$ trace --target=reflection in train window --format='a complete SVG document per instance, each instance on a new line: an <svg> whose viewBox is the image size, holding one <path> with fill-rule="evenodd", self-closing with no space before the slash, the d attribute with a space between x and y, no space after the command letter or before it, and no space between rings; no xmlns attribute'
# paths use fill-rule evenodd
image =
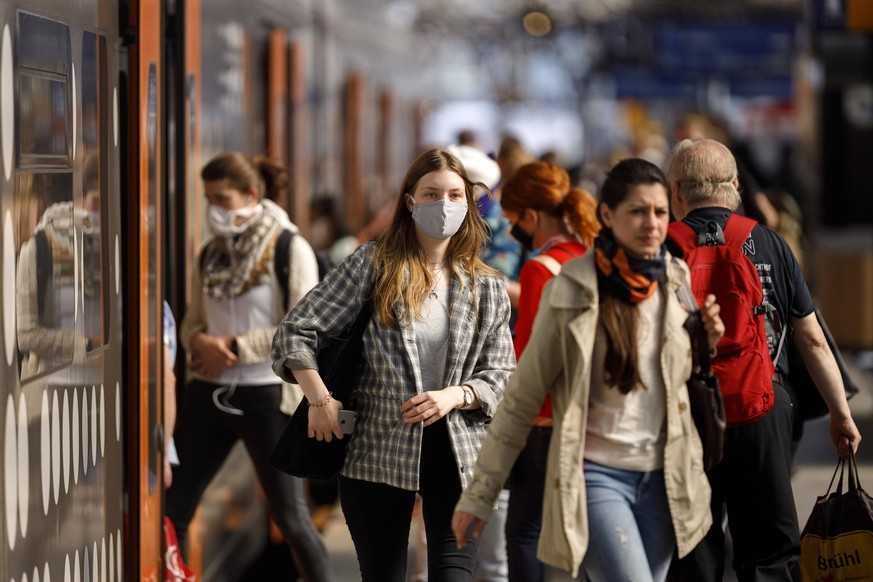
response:
<svg viewBox="0 0 873 582"><path fill-rule="evenodd" d="M108 95L106 63L106 38L90 32L84 32L82 46L81 91L83 155L82 174L82 259L84 324L88 347L94 349L104 345L108 334L107 326L109 319L103 312L108 304L105 265L107 242L100 225L106 224L107 195L108 141L105 136L108 129Z"/></svg>
<svg viewBox="0 0 873 582"><path fill-rule="evenodd" d="M80 209L74 209L73 176L69 157L72 116L70 105L70 82L71 56L69 28L62 23L23 12L18 12L17 63L16 75L19 92L16 102L18 123L18 170L15 177L14 206L18 223L17 246L20 250L16 275L18 344L22 382L42 376L71 364L78 342L84 343L84 336L76 333L76 309L80 289L78 259L81 241L78 236L86 220Z"/></svg>
<svg viewBox="0 0 873 582"><path fill-rule="evenodd" d="M72 196L72 174L68 172L60 173L33 173L19 172L16 179L15 202L19 219L31 228L28 238L21 245L16 283L17 293L17 325L22 380L42 375L70 363L76 346L75 319L77 272L76 258L77 249L76 232Z"/></svg>
<svg viewBox="0 0 873 582"><path fill-rule="evenodd" d="M69 149L72 119L69 105L70 95L69 81L71 62L69 28L62 23L19 11L17 49L19 96L17 100L19 125L19 167L70 167Z"/></svg>
<svg viewBox="0 0 873 582"><path fill-rule="evenodd" d="M23 166L35 162L34 157L50 157L61 158L61 163L66 163L67 149L66 120L66 82L62 79L22 73L19 78L20 125L19 140Z"/></svg>

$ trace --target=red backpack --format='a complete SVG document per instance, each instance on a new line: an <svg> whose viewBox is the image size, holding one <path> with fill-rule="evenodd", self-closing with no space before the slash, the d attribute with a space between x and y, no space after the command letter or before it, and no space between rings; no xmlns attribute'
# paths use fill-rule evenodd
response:
<svg viewBox="0 0 873 582"><path fill-rule="evenodd" d="M769 353L765 328L765 314L773 307L763 304L763 291L755 266L742 250L744 243L757 222L739 215L730 215L723 230L715 221L708 221L698 235L683 221L675 221L669 225L668 235L682 250L691 273L691 286L698 304L702 304L707 294L714 294L721 309L720 314L725 326L725 334L717 345L718 353L712 362L712 368L720 383L728 426L735 426L753 421L763 416L772 408L774 399L772 383L774 366Z"/></svg>

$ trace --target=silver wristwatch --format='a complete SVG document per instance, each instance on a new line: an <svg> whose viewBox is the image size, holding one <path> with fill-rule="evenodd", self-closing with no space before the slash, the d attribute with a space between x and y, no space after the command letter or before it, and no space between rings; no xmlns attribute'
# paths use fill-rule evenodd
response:
<svg viewBox="0 0 873 582"><path fill-rule="evenodd" d="M472 406L473 400L473 390L466 386L462 386L463 394L463 404L462 409L466 409Z"/></svg>

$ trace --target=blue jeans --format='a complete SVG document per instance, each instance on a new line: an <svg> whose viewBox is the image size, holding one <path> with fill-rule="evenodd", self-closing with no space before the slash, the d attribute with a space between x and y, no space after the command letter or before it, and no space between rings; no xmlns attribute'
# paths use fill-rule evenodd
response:
<svg viewBox="0 0 873 582"><path fill-rule="evenodd" d="M663 470L640 472L615 469L585 460L584 464L589 534L589 546L584 562L585 571L592 581L627 581L638 582L663 581L666 577L675 546L675 537L666 495Z"/></svg>
<svg viewBox="0 0 873 582"><path fill-rule="evenodd" d="M522 451L512 471L509 488L510 496L506 519L506 540L508 552L509 582L545 582L545 565L537 559L537 548L542 526L542 514L547 460L552 428L535 426L531 430L525 447Z"/></svg>

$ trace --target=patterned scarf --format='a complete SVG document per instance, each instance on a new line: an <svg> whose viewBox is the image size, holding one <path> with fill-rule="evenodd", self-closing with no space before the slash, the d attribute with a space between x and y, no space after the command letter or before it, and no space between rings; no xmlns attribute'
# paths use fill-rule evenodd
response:
<svg viewBox="0 0 873 582"><path fill-rule="evenodd" d="M664 247L654 259L645 259L627 253L616 243L611 229L603 228L594 241L598 281L600 289L628 303L636 304L648 298L656 291L658 283L666 268Z"/></svg>
<svg viewBox="0 0 873 582"><path fill-rule="evenodd" d="M274 243L281 231L281 224L268 212L262 212L258 217L254 218L248 228L238 235L231 237L215 236L203 249L201 263L204 292L209 296L219 300L227 299L238 296L254 286L268 283L270 276L269 263L273 257Z"/></svg>

